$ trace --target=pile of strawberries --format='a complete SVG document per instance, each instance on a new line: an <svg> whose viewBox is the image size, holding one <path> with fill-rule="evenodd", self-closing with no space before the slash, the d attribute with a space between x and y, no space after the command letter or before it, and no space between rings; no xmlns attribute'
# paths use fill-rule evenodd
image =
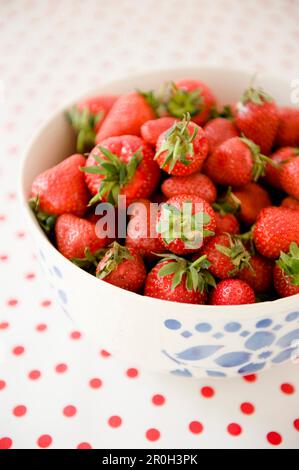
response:
<svg viewBox="0 0 299 470"><path fill-rule="evenodd" d="M262 89L248 88L238 102L219 110L213 93L206 84L194 79L185 79L164 85L159 91L133 92L119 96L101 94L78 103L66 113L77 138L77 152L36 177L32 185L29 203L43 229L64 256L103 281L128 290L161 299L186 303L223 305L246 304L299 294L299 157L299 109L280 107ZM119 218L129 207L125 233L104 230L101 208L105 202L116 208L106 224L117 229ZM126 196L125 206L121 208L119 196Z"/></svg>

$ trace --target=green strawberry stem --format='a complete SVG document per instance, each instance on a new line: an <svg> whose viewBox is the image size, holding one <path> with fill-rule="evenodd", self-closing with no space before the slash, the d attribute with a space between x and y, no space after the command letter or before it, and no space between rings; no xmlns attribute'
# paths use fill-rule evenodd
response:
<svg viewBox="0 0 299 470"><path fill-rule="evenodd" d="M54 227L57 217L57 215L51 214L49 214L40 210L40 201L39 196L34 197L36 198L31 198L28 202L29 206L35 215L36 218L39 224L42 229L47 235L51 234L52 231Z"/></svg>
<svg viewBox="0 0 299 470"><path fill-rule="evenodd" d="M169 165L169 171L171 172L178 161L187 166L192 163L192 160L186 158L194 155L193 142L198 132L198 128L195 126L192 135L190 135L188 127L191 118L190 114L186 114L181 121L177 122L167 131L165 140L156 154L155 157L156 160L161 153L166 152L166 155L162 167L163 168L167 165Z"/></svg>
<svg viewBox="0 0 299 470"><path fill-rule="evenodd" d="M221 253L230 258L231 261L234 267L234 269L229 272L229 275L234 276L239 271L246 267L253 270L250 262L251 256L250 252L246 249L239 237L232 236L227 234L229 238L230 242L230 248L222 245L216 244L216 249Z"/></svg>
<svg viewBox="0 0 299 470"><path fill-rule="evenodd" d="M91 253L89 248L87 246L84 251L84 257L82 258L72 258L71 261L77 266L92 274L94 274L97 266L100 260L102 259L106 252L106 249L100 249L93 253Z"/></svg>
<svg viewBox="0 0 299 470"><path fill-rule="evenodd" d="M104 156L93 155L95 160L100 164L98 165L86 167L82 167L81 171L91 174L98 174L103 176L98 192L89 202L89 206L100 200L104 197L113 205L117 205L118 196L122 188L132 180L138 167L141 162L143 157L140 149L135 152L130 160L127 164L122 162L116 155L103 147L97 146L103 155Z"/></svg>
<svg viewBox="0 0 299 470"><path fill-rule="evenodd" d="M276 166L276 163L274 162L268 157L260 153L260 147L252 141L253 140L247 139L244 135L239 139L247 145L251 152L253 160L253 169L252 173L253 175L253 180L256 182L260 177L265 175L266 166L268 163L273 166Z"/></svg>
<svg viewBox="0 0 299 470"><path fill-rule="evenodd" d="M183 118L186 113L192 116L200 112L203 104L203 101L201 95L201 90L199 89L189 92L185 90L178 88L173 82L169 84L170 88L170 97L167 103L167 109L170 114L175 117L179 118Z"/></svg>
<svg viewBox="0 0 299 470"><path fill-rule="evenodd" d="M274 99L261 88L260 87L256 88L253 87L253 84L255 77L253 77L250 84L249 88L244 92L241 98L241 101L244 106L247 102L251 102L258 105L262 105L266 102L272 102L273 100Z"/></svg>
<svg viewBox="0 0 299 470"><path fill-rule="evenodd" d="M66 111L66 115L73 128L76 133L77 137L76 142L76 151L79 153L84 153L84 151L89 150L95 145L95 126L103 117L103 113L101 112L96 115L91 114L87 108L80 110L74 105L70 110Z"/></svg>
<svg viewBox="0 0 299 470"><path fill-rule="evenodd" d="M226 119L232 121L233 119L234 118L232 109L230 105L224 105L222 109L218 110L216 107L212 107L210 111L209 118L209 119L213 119L221 117Z"/></svg>
<svg viewBox="0 0 299 470"><path fill-rule="evenodd" d="M299 249L298 245L293 241L290 245L288 253L281 252L279 260L276 261L276 263L284 272L290 279L290 283L295 286L299 286Z"/></svg>
<svg viewBox="0 0 299 470"><path fill-rule="evenodd" d="M232 190L231 186L229 186L226 193L224 197L220 198L215 202L212 205L213 209L217 212L218 212L223 216L229 213L234 214L238 213L240 209L241 205L240 201L235 195L232 191Z"/></svg>
<svg viewBox="0 0 299 470"><path fill-rule="evenodd" d="M103 279L113 271L114 271L119 264L126 260L132 260L133 258L130 252L126 247L122 246L117 242L113 242L106 251L105 256L105 265L98 271L96 275L99 279Z"/></svg>
<svg viewBox="0 0 299 470"><path fill-rule="evenodd" d="M207 260L205 255L200 257L195 261L193 263L185 259L172 254L164 254L158 256L162 257L161 263L165 261L169 261L171 262L163 266L158 272L158 277L160 278L169 275L173 275L171 288L172 292L177 286L181 284L184 274L186 275L185 286L188 291L199 291L202 293L210 286L215 286L216 284L214 278L208 270L210 264Z"/></svg>

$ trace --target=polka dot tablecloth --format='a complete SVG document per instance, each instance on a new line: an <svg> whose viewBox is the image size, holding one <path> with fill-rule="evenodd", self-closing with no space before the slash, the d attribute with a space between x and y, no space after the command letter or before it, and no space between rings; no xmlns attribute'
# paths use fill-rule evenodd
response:
<svg viewBox="0 0 299 470"><path fill-rule="evenodd" d="M277 0L248 1L230 0L209 1L191 0L182 1L132 0L89 1L67 0L0 0L0 101L1 105L0 222L0 274L1 278L0 341L0 449L17 448L200 448L299 448L299 365L290 363L256 376L222 381L197 381L150 374L132 364L121 364L99 345L92 345L62 313L52 297L35 258L35 249L20 214L16 192L18 167L23 148L41 120L60 105L111 79L153 68L182 65L214 64L279 72L290 78L298 78L299 5L297 1Z"/></svg>

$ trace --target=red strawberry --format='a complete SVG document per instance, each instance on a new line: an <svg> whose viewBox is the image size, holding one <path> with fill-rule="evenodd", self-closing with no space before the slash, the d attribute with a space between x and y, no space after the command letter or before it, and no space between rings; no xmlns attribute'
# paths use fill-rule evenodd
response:
<svg viewBox="0 0 299 470"><path fill-rule="evenodd" d="M85 258L87 249L92 254L106 245L108 241L106 236L98 233L95 224L89 221L70 214L63 214L58 217L55 227L56 242L59 251L68 259L79 258Z"/></svg>
<svg viewBox="0 0 299 470"><path fill-rule="evenodd" d="M157 236L156 227L157 213L158 209L157 205L153 204L148 200L144 199L141 199L134 202L130 207L130 214L131 218L127 227L127 235L125 245L129 248L134 248L136 252L150 260L155 258L154 253L162 253L165 251L165 247Z"/></svg>
<svg viewBox="0 0 299 470"><path fill-rule="evenodd" d="M271 155L270 160L276 165L271 165L269 162L266 166L265 181L272 186L278 189L282 189L281 184L280 177L283 164L287 162L291 159L299 155L299 149L292 147L284 147L281 148Z"/></svg>
<svg viewBox="0 0 299 470"><path fill-rule="evenodd" d="M266 207L271 206L271 201L269 196L267 192L263 187L256 183L251 182L239 188L233 189L234 196L240 201L240 210L238 214L240 219L245 223L251 225L254 223L259 214L262 209Z"/></svg>
<svg viewBox="0 0 299 470"><path fill-rule="evenodd" d="M284 198L281 204L282 207L284 207L295 210L299 210L299 201L292 197L287 197L285 198Z"/></svg>
<svg viewBox="0 0 299 470"><path fill-rule="evenodd" d="M288 254L282 252L279 259L276 263L274 270L274 286L276 290L281 297L285 297L297 294L299 294L299 246L294 242L290 244L290 249Z"/></svg>
<svg viewBox="0 0 299 470"><path fill-rule="evenodd" d="M182 118L185 113L189 113L192 117L192 121L199 125L203 125L208 120L211 110L216 104L216 99L209 87L204 83L198 80L186 78L188 79L182 79L176 82L172 87L170 98L167 103L167 109L170 114L178 118Z"/></svg>
<svg viewBox="0 0 299 470"><path fill-rule="evenodd" d="M100 95L84 99L75 104L71 109L67 111L67 115L77 135L77 151L81 153L85 150L91 149L95 144L95 137L105 117L119 96L114 95Z"/></svg>
<svg viewBox="0 0 299 470"><path fill-rule="evenodd" d="M163 117L145 122L141 128L141 135L144 140L151 145L155 146L157 142L159 137L163 132L167 130L177 121L174 117Z"/></svg>
<svg viewBox="0 0 299 470"><path fill-rule="evenodd" d="M161 188L164 195L168 198L181 194L187 193L197 195L201 197L210 203L214 202L216 198L216 188L212 181L207 176L197 172L187 176L172 176L167 179L162 183Z"/></svg>
<svg viewBox="0 0 299 470"><path fill-rule="evenodd" d="M104 121L96 137L96 143L101 143L103 140L113 136L120 136L129 134L132 135L140 135L140 131L141 127L145 122L155 118L154 112L143 96L137 92L132 92L121 96L117 99Z"/></svg>
<svg viewBox="0 0 299 470"><path fill-rule="evenodd" d="M224 185L229 185L240 186L254 180L256 181L259 177L263 175L264 168L267 160L264 156L260 154L260 148L248 139L237 137L233 137L217 147L213 154L208 157L204 167L204 172L216 183Z"/></svg>
<svg viewBox="0 0 299 470"><path fill-rule="evenodd" d="M286 146L290 146L295 147L299 146L299 109L292 108L288 107L282 107L278 109L279 123L276 138L276 144L281 147Z"/></svg>
<svg viewBox="0 0 299 470"><path fill-rule="evenodd" d="M280 180L282 188L286 193L295 198L299 200L299 159L298 157L290 160L290 161L283 164L281 169Z"/></svg>
<svg viewBox="0 0 299 470"><path fill-rule="evenodd" d="M228 279L220 282L214 289L211 296L210 301L211 305L233 305L250 304L255 303L255 295L253 289L245 282L241 280L235 279Z"/></svg>
<svg viewBox="0 0 299 470"><path fill-rule="evenodd" d="M134 292L140 292L146 279L146 270L141 256L135 252L133 248L128 249L120 245L116 242L114 242L107 251L105 255L98 264L96 271L96 276L100 279L121 288Z"/></svg>
<svg viewBox="0 0 299 470"><path fill-rule="evenodd" d="M225 233L234 234L239 234L240 232L240 226L238 221L234 214L230 213L224 214L219 213L221 212L215 212L215 216L216 224L215 234L217 235Z"/></svg>
<svg viewBox="0 0 299 470"><path fill-rule="evenodd" d="M69 213L79 216L81 216L85 213L89 197L84 180L84 176L79 168L85 165L85 158L78 153L67 158L57 165L45 171L37 176L32 183L31 194L32 198L38 198L40 210L46 213L60 215L60 214Z"/></svg>
<svg viewBox="0 0 299 470"><path fill-rule="evenodd" d="M215 218L213 208L203 199L194 195L183 194L171 198L159 208L157 228L158 236L161 241L168 250L176 254L185 254L192 253L199 250L205 240L203 239L214 234L215 225Z"/></svg>
<svg viewBox="0 0 299 470"><path fill-rule="evenodd" d="M235 111L235 123L240 132L244 134L247 138L251 140L260 147L262 154L268 155L273 147L274 141L278 127L279 122L278 111L276 104L273 99L262 90L260 89L255 89L251 87L242 96L241 101L237 103Z"/></svg>
<svg viewBox="0 0 299 470"><path fill-rule="evenodd" d="M292 241L299 244L299 213L291 209L280 207L269 207L262 210L260 213L253 230L253 237L257 250L264 256L270 258L278 258L281 251L288 252L290 245Z"/></svg>
<svg viewBox="0 0 299 470"><path fill-rule="evenodd" d="M200 256L205 255L207 259L210 263L209 270L213 275L221 279L233 277L242 269L245 267L250 267L250 254L244 246L241 240L236 237L233 237L228 234L219 234L221 235L216 235L207 242L200 251ZM194 256L198 258L198 255Z"/></svg>
<svg viewBox="0 0 299 470"><path fill-rule="evenodd" d="M227 140L234 137L238 136L239 134L233 122L228 119L222 117L218 117L209 121L204 127L204 131L206 136L208 140L209 148L209 153L212 154L217 147Z"/></svg>
<svg viewBox="0 0 299 470"><path fill-rule="evenodd" d="M157 142L157 151L155 159L161 168L170 174L180 176L185 176L200 170L201 167L207 155L208 149L208 143L203 131L200 127L190 121L190 117L185 117L183 120L176 123L169 129L160 135Z"/></svg>
<svg viewBox="0 0 299 470"><path fill-rule="evenodd" d="M165 300L193 304L204 304L207 298L207 285L215 286L215 282L212 276L207 270L208 263L206 261L204 256L192 263L184 259L173 255L169 255L160 261L152 270L147 277L145 285L144 295Z"/></svg>
<svg viewBox="0 0 299 470"><path fill-rule="evenodd" d="M240 271L238 273L237 277L242 280L246 282L250 285L255 292L259 294L268 292L272 286L272 282L273 276L272 277L273 267L273 261L256 254L251 257L249 261L251 267L245 267Z"/></svg>
<svg viewBox="0 0 299 470"><path fill-rule="evenodd" d="M137 198L146 198L150 196L154 190L159 180L160 172L159 168L153 159L153 152L150 146L137 136L130 136L128 135L108 138L93 149L88 158L84 169L86 182L90 191L94 196L90 204L98 200L107 201L116 204L118 195L122 195L127 197L127 205Z"/></svg>

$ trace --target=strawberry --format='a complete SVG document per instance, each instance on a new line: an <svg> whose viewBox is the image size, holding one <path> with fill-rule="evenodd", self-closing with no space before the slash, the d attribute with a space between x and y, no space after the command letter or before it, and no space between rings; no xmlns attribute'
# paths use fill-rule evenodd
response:
<svg viewBox="0 0 299 470"><path fill-rule="evenodd" d="M127 248L120 245L115 241L109 248L99 263L96 270L96 276L100 279L121 288L134 292L140 292L146 279L146 272L143 260L139 254L132 248Z"/></svg>
<svg viewBox="0 0 299 470"><path fill-rule="evenodd" d="M295 210L299 210L299 201L292 197L285 197L281 203L281 206L284 207L289 208Z"/></svg>
<svg viewBox="0 0 299 470"><path fill-rule="evenodd" d="M154 190L159 180L160 172L159 167L153 159L153 152L150 146L137 136L128 136L110 137L94 148L87 159L85 168L81 169L85 172L85 177L86 183L90 191L94 196L90 202L91 204L99 200L108 201L116 206L118 195L126 196L128 205L134 200L140 198L146 198L150 196Z"/></svg>
<svg viewBox="0 0 299 470"><path fill-rule="evenodd" d="M265 165L268 160L265 156L261 155L259 147L249 140L245 138L233 137L217 147L213 154L209 156L204 166L204 172L216 183L224 185L229 185L240 186L248 183L253 180L256 181L259 177L263 175Z"/></svg>
<svg viewBox="0 0 299 470"><path fill-rule="evenodd" d="M237 277L242 280L246 282L250 285L255 292L259 294L268 292L272 285L273 261L256 254L255 254L250 257L249 264L250 262L250 267L245 267L239 271Z"/></svg>
<svg viewBox="0 0 299 470"><path fill-rule="evenodd" d="M81 259L86 257L87 251L91 254L93 254L105 246L108 242L107 238L104 234L101 236L93 223L89 221L70 214L62 214L57 219L55 230L56 241L58 250L67 258L70 259L76 258Z"/></svg>
<svg viewBox="0 0 299 470"><path fill-rule="evenodd" d="M299 147L299 109L292 108L288 107L282 107L278 109L279 123L276 138L276 144L281 147L286 146Z"/></svg>
<svg viewBox="0 0 299 470"><path fill-rule="evenodd" d="M164 195L168 198L181 194L187 193L197 195L205 200L210 203L214 202L216 198L216 188L212 181L207 176L197 172L187 176L172 176L167 179L162 183L161 188Z"/></svg>
<svg viewBox="0 0 299 470"><path fill-rule="evenodd" d="M210 299L210 303L213 305L233 305L250 304L255 303L255 295L253 289L245 282L241 280L237 279L226 279L228 280L223 280L217 284L212 293Z"/></svg>
<svg viewBox="0 0 299 470"><path fill-rule="evenodd" d="M263 208L259 215L253 230L253 237L256 247L260 254L268 258L278 258L281 251L288 252L290 245L292 241L299 244L299 213L291 209L283 207L273 207Z"/></svg>
<svg viewBox="0 0 299 470"><path fill-rule="evenodd" d="M239 234L240 232L240 226L238 221L234 214L230 213L224 214L219 213L221 212L215 212L215 217L216 223L215 234L217 235L225 233L232 234Z"/></svg>
<svg viewBox="0 0 299 470"><path fill-rule="evenodd" d="M137 92L130 92L132 93L125 94L119 97L115 102L101 126L99 131L96 136L96 143L101 143L103 140L113 136L132 135L140 135L141 126L147 121L154 119L155 115L153 110L143 96Z"/></svg>
<svg viewBox="0 0 299 470"><path fill-rule="evenodd" d="M208 143L203 131L200 127L190 121L190 116L185 116L181 121L177 122L169 129L161 134L158 139L157 143L155 159L161 168L170 174L180 176L185 176L200 170L201 167L207 155L208 149Z"/></svg>
<svg viewBox="0 0 299 470"><path fill-rule="evenodd" d="M268 155L273 147L274 141L278 127L279 122L278 111L276 104L272 98L261 89L255 89L251 87L243 94L240 102L237 103L235 110L235 122L236 126L241 133L260 147L262 154Z"/></svg>
<svg viewBox="0 0 299 470"><path fill-rule="evenodd" d="M192 263L183 258L178 257L174 255L168 255L163 258L150 272L147 277L144 291L144 295L165 300L193 304L205 304L207 297L207 288L209 285L214 286L215 282L212 276L207 270L209 264L203 256Z"/></svg>
<svg viewBox="0 0 299 470"><path fill-rule="evenodd" d="M280 180L282 188L288 195L292 196L297 199L299 199L299 158L294 158L289 161L283 164L281 169Z"/></svg>
<svg viewBox="0 0 299 470"><path fill-rule="evenodd" d="M299 155L299 149L292 147L284 147L279 149L271 155L270 159L274 165L269 163L266 166L265 181L272 186L278 189L282 189L281 184L280 178L281 172L283 165L289 161L293 158Z"/></svg>
<svg viewBox="0 0 299 470"><path fill-rule="evenodd" d="M172 127L177 120L175 118L166 116L167 117L163 117L145 122L141 127L141 135L144 141L154 146L156 146L159 136L165 131Z"/></svg>
<svg viewBox="0 0 299 470"><path fill-rule="evenodd" d="M209 87L204 83L198 80L185 78L187 79L182 79L173 84L171 90L170 97L167 103L167 110L173 117L182 118L184 114L188 113L192 116L192 121L201 126L208 120L211 109L216 105L216 99Z"/></svg>
<svg viewBox="0 0 299 470"><path fill-rule="evenodd" d="M84 176L80 170L81 166L85 165L85 158L79 154L74 154L55 166L38 175L33 181L31 189L31 197L37 199L40 211L49 214L54 214L58 215L66 213L70 213L81 217L85 213L88 202L89 195L85 185Z"/></svg>
<svg viewBox="0 0 299 470"><path fill-rule="evenodd" d="M127 228L127 235L125 243L126 247L130 248L134 248L136 252L148 259L152 261L155 253L162 253L165 251L165 247L157 236L156 227L156 223L158 207L146 199L141 199L134 202L130 207L130 219Z"/></svg>
<svg viewBox="0 0 299 470"><path fill-rule="evenodd" d="M281 252L279 260L276 263L273 274L274 276L274 286L276 290L281 297L285 297L297 294L299 294L299 248L296 243L292 242L288 253Z"/></svg>
<svg viewBox="0 0 299 470"><path fill-rule="evenodd" d="M232 121L228 119L222 117L218 117L209 121L204 127L204 131L208 141L209 147L209 153L212 154L218 146L227 140L234 137L238 136L239 134L236 127Z"/></svg>
<svg viewBox="0 0 299 470"><path fill-rule="evenodd" d="M95 137L105 117L119 96L114 95L100 95L84 99L75 104L71 109L66 112L66 114L71 124L77 135L77 141L76 148L79 153L81 153L85 150L90 150L95 144Z"/></svg>
<svg viewBox="0 0 299 470"><path fill-rule="evenodd" d="M245 267L250 267L250 254L245 247L240 239L227 234L220 234L213 237L206 243L200 251L200 256L205 255L207 259L210 263L209 270L213 275L221 279L233 277L242 269ZM194 257L198 257L197 253Z"/></svg>
<svg viewBox="0 0 299 470"><path fill-rule="evenodd" d="M215 218L213 209L205 200L195 195L183 194L171 198L159 208L158 215L157 230L159 239L168 250L176 254L185 254L192 253L199 250L203 243L205 238L214 234L215 224Z"/></svg>
<svg viewBox="0 0 299 470"><path fill-rule="evenodd" d="M234 196L240 201L240 210L238 214L240 220L247 224L252 225L255 221L259 214L262 209L266 207L271 206L271 201L267 191L263 187L253 181L239 188L233 189Z"/></svg>

